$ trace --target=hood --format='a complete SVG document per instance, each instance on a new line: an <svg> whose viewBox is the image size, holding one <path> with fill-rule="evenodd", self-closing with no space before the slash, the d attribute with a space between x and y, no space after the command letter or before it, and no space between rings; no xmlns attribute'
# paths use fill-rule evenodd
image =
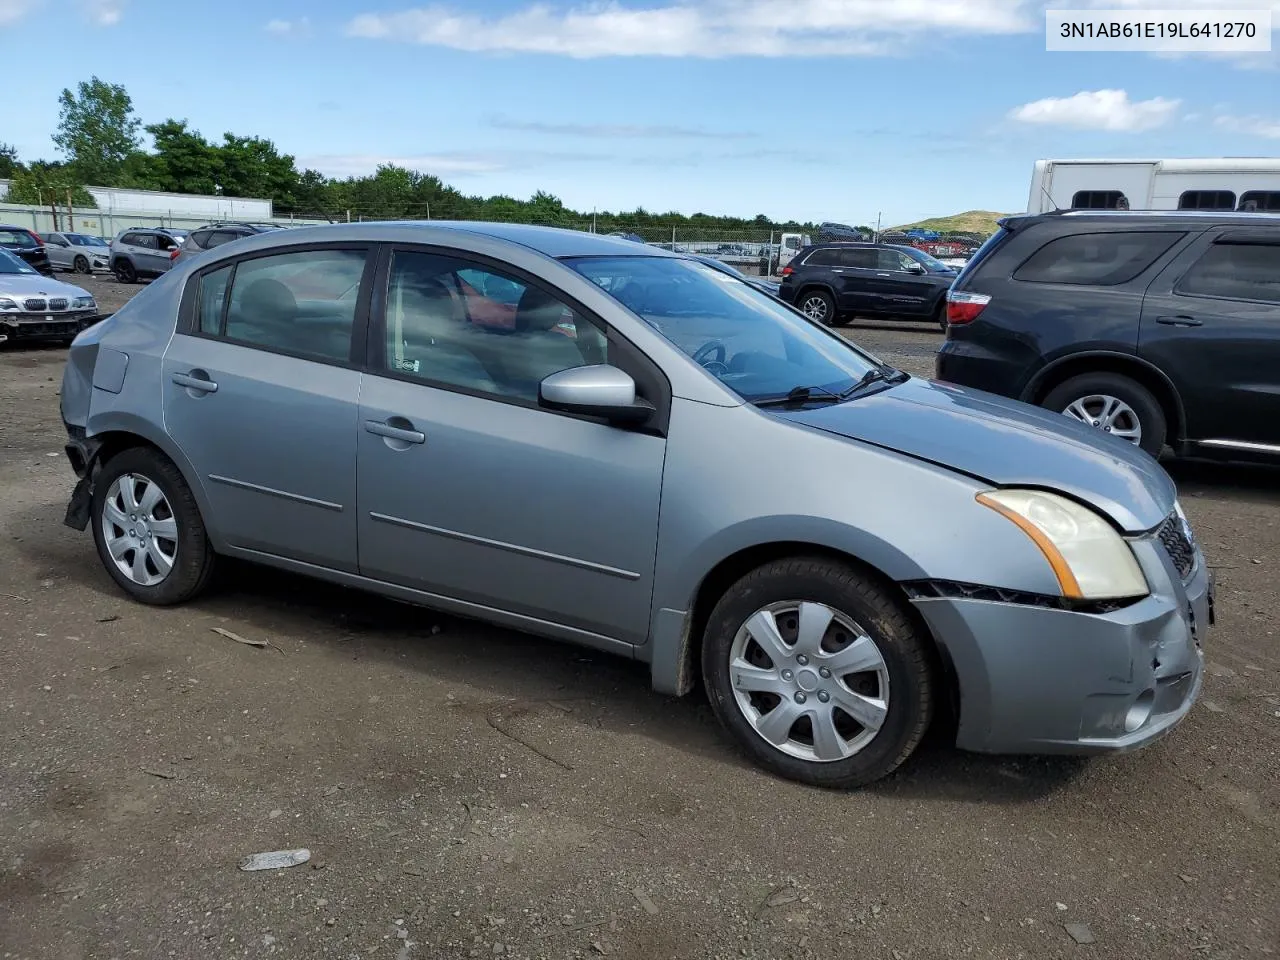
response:
<svg viewBox="0 0 1280 960"><path fill-rule="evenodd" d="M1133 445L1057 413L971 389L914 378L880 392L841 404L795 411L772 411L787 419L848 438L863 441L953 469L1000 487L1024 486L1060 491L1109 516L1124 532L1137 533L1156 527L1173 511L1177 493L1173 481L1154 459Z"/></svg>
<svg viewBox="0 0 1280 960"><path fill-rule="evenodd" d="M0 274L0 296L13 295L24 296L51 296L72 298L91 296L87 291L77 286L59 281L39 274Z"/></svg>

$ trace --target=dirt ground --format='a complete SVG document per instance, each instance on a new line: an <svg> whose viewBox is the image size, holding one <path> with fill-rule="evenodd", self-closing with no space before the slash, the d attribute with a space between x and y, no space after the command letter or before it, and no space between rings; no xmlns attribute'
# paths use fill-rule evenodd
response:
<svg viewBox="0 0 1280 960"><path fill-rule="evenodd" d="M892 779L859 793L821 792L771 778L741 761L699 698L675 701L651 693L643 666L255 568L234 567L205 599L165 611L129 603L102 571L89 537L60 524L74 478L63 456L57 394L65 350L21 347L0 355L0 958L431 957L809 958L1236 958L1280 953L1280 471L1177 463L1170 467L1219 579L1219 624L1205 641L1211 670L1201 702L1174 734L1137 755L1088 761L966 756L935 737ZM849 333L893 363L927 375L938 333L880 325ZM246 854L309 847L309 864L253 874L236 868ZM134 290L87 281L109 309ZM272 645L257 649L224 637L214 627Z"/></svg>

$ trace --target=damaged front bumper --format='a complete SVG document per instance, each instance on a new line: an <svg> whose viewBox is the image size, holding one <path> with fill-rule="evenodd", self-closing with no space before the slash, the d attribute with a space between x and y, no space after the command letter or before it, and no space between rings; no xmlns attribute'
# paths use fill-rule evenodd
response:
<svg viewBox="0 0 1280 960"><path fill-rule="evenodd" d="M81 331L105 319L111 314L102 314L94 311L73 314L49 313L34 314L6 312L0 315L0 343L27 340L58 339L73 337Z"/></svg>

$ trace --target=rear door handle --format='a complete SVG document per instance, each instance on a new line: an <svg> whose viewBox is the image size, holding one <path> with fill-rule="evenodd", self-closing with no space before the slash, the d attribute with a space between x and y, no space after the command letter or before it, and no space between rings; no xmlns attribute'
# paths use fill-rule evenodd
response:
<svg viewBox="0 0 1280 960"><path fill-rule="evenodd" d="M193 374L174 373L171 381L180 386L203 393L216 393L218 389L218 384L204 376Z"/></svg>
<svg viewBox="0 0 1280 960"><path fill-rule="evenodd" d="M892 274L888 273L877 273L876 276L883 278L890 278Z"/></svg>
<svg viewBox="0 0 1280 960"><path fill-rule="evenodd" d="M1202 321L1190 316L1181 315L1175 316L1160 316L1155 320L1159 324L1173 326L1184 326L1189 327L1202 325Z"/></svg>
<svg viewBox="0 0 1280 960"><path fill-rule="evenodd" d="M396 426L391 423L371 420L365 420L365 428L367 432L386 438L412 444L424 444L426 439L425 434L420 431Z"/></svg>

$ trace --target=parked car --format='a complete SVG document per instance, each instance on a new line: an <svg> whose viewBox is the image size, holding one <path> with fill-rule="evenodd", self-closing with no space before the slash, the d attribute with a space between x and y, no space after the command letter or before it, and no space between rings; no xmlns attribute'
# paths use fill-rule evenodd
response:
<svg viewBox="0 0 1280 960"><path fill-rule="evenodd" d="M912 753L935 715L956 711L959 746L987 752L1098 753L1136 748L1167 732L1188 713L1201 687L1204 631L1212 619L1212 580L1165 471L1140 449L1046 410L905 375L778 302L690 258L591 233L507 224L369 223L301 228L255 236L179 265L73 344L59 401L77 482L65 522L91 531L103 566L121 590L144 604L176 605L200 593L221 557L241 558L646 661L657 691L684 695L701 681L723 726L754 761L786 777L831 787L863 784L888 774ZM512 330L497 333L472 325L461 283L518 290Z"/></svg>
<svg viewBox="0 0 1280 960"><path fill-rule="evenodd" d="M32 231L18 226L0 224L0 249L6 250L20 258L38 272L50 277L53 272L43 239Z"/></svg>
<svg viewBox="0 0 1280 960"><path fill-rule="evenodd" d="M0 344L25 340L61 339L68 342L83 329L101 319L94 297L82 288L56 280L41 274L26 262L5 249L0 249Z"/></svg>
<svg viewBox="0 0 1280 960"><path fill-rule="evenodd" d="M188 260L220 245L245 237L280 229L277 225L265 223L231 222L218 222L205 225L191 232L183 243L177 261Z"/></svg>
<svg viewBox="0 0 1280 960"><path fill-rule="evenodd" d="M112 272L120 283L130 284L145 279L158 277L168 271L179 251L181 245L168 230L157 228L124 230L116 236L109 247L109 265Z"/></svg>
<svg viewBox="0 0 1280 960"><path fill-rule="evenodd" d="M53 232L45 236L46 250L51 266L55 269L67 270L82 274L89 274L96 270L107 270L109 262L110 246L104 239L86 234Z"/></svg>
<svg viewBox="0 0 1280 960"><path fill-rule="evenodd" d="M1157 456L1168 444L1176 454L1253 459L1280 457L1280 214L1260 213L1080 211L1008 218L962 273L950 292L948 335L935 363L938 378L1038 404L1123 438Z"/></svg>
<svg viewBox="0 0 1280 960"><path fill-rule="evenodd" d="M858 315L932 320L945 329L946 293L957 272L921 250L905 245L862 243L824 243L806 247L782 271L779 298L794 305L813 320L830 325L845 325Z"/></svg>
<svg viewBox="0 0 1280 960"><path fill-rule="evenodd" d="M692 254L693 259L706 264L753 287L762 292L774 297L778 296L779 282L758 276L748 276L725 262L709 256Z"/></svg>

